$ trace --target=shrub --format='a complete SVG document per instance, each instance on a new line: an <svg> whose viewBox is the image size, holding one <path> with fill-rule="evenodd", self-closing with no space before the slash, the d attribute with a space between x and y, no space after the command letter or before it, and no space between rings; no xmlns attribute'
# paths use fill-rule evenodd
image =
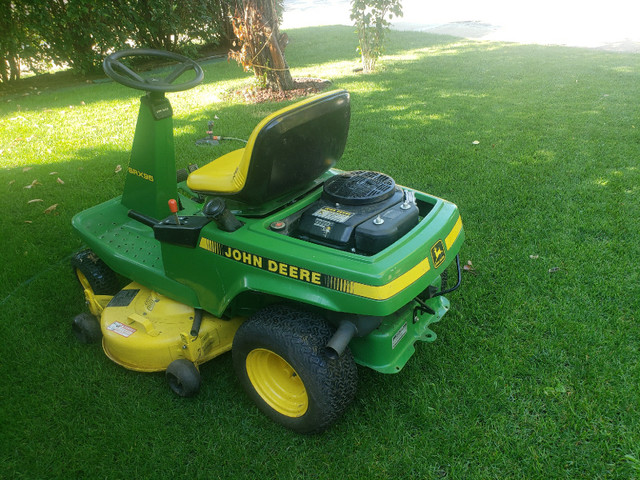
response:
<svg viewBox="0 0 640 480"><path fill-rule="evenodd" d="M351 18L355 23L356 29L358 34L359 42L358 52L360 53L363 64L363 71L366 73L373 71L377 61L383 50L384 37L390 24L390 20L395 16L402 16L402 8L400 0L351 0Z"/></svg>
<svg viewBox="0 0 640 480"><path fill-rule="evenodd" d="M0 10L8 13L0 17L0 77L3 82L19 78L19 67L21 59L30 65L43 61L67 64L80 73L87 73L98 68L104 56L113 51L131 46L163 49L193 54L197 45L212 44L228 44L232 35L231 20L231 6L235 4L234 0L53 0L43 2L39 0L23 0L16 2L9 0L0 0Z"/></svg>

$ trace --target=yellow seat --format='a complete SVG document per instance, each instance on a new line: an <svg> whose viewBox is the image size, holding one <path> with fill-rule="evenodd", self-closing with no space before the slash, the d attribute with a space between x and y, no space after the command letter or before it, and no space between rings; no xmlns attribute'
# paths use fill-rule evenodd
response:
<svg viewBox="0 0 640 480"><path fill-rule="evenodd" d="M241 168L246 150L246 148L242 148L223 155L205 166L193 172L188 178L187 184L191 190L205 193L212 192L216 192L222 194L231 194L239 192L244 185L247 176L241 172Z"/></svg>
<svg viewBox="0 0 640 480"><path fill-rule="evenodd" d="M224 195L251 205L258 205L298 190L303 189L333 166L342 154L346 143L350 117L350 107L349 94L343 90L337 90L308 98L277 111L263 119L254 129L245 147L231 152L218 158L189 175L187 185L192 191L208 195Z"/></svg>

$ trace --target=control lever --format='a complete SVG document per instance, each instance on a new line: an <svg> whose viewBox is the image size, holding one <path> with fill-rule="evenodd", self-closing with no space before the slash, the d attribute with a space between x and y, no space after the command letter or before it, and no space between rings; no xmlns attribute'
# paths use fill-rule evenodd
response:
<svg viewBox="0 0 640 480"><path fill-rule="evenodd" d="M202 212L208 217L213 219L221 230L228 232L232 232L238 229L243 225L227 207L224 200L220 198L213 198L204 205Z"/></svg>
<svg viewBox="0 0 640 480"><path fill-rule="evenodd" d="M170 199L168 202L169 208L172 213L173 213L175 221L176 221L176 225L180 225L180 221L179 217L177 213L178 211L178 207L177 203L175 199Z"/></svg>

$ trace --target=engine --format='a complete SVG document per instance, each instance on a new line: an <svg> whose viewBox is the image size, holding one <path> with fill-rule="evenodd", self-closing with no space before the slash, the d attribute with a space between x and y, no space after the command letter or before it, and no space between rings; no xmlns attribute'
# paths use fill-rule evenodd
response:
<svg viewBox="0 0 640 480"><path fill-rule="evenodd" d="M338 249L369 255L377 253L393 243L419 223L419 211L412 192L400 189L389 175L371 171L353 171L337 175L325 182L321 198L304 210L292 235L304 240Z"/></svg>

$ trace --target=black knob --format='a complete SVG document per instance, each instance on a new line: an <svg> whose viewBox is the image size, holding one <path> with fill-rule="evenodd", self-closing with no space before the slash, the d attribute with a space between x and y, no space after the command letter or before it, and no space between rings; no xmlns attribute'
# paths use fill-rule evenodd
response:
<svg viewBox="0 0 640 480"><path fill-rule="evenodd" d="M216 197L211 199L207 201L203 208L203 212L206 216L214 218L214 219L223 213L226 207L224 200L220 198Z"/></svg>

